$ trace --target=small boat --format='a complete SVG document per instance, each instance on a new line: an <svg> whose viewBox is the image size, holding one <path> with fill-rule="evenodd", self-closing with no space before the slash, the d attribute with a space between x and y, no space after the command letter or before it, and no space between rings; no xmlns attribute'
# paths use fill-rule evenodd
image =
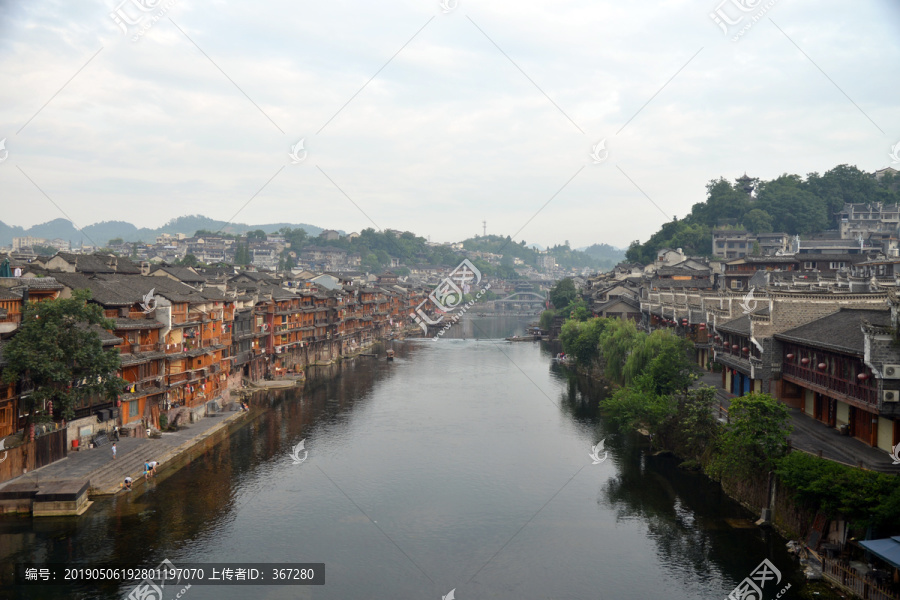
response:
<svg viewBox="0 0 900 600"><path fill-rule="evenodd" d="M393 361L394 359L394 351L393 349L389 349L386 353L386 357L387 361Z"/></svg>

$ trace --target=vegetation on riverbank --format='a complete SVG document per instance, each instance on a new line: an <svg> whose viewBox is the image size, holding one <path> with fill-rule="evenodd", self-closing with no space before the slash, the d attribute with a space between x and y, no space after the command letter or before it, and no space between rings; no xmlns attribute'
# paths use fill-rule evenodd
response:
<svg viewBox="0 0 900 600"><path fill-rule="evenodd" d="M577 316L577 300L567 306L569 316L562 326L560 338L564 351L573 358L580 372L603 378L616 386L611 394L599 402L608 420L622 427L644 431L650 435L654 448L670 451L683 459L685 467L700 468L733 494L741 495L748 482L763 489L769 473L774 472L798 508L813 513L821 511L831 518L844 518L860 533L869 526L895 536L900 517L900 488L897 477L849 467L789 449L790 415L786 406L768 394L752 393L732 400L729 409L729 424L720 424L714 416L715 388L696 385L700 370L692 360L690 343L666 330L658 330L648 334L639 330L632 321Z"/></svg>

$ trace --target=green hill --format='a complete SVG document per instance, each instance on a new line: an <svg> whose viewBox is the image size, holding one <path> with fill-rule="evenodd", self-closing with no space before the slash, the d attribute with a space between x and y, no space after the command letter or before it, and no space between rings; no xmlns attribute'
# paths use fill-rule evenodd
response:
<svg viewBox="0 0 900 600"><path fill-rule="evenodd" d="M769 181L750 178L745 176L732 183L721 177L708 183L706 200L693 206L690 214L681 220L676 218L665 224L643 244L638 240L633 241L625 255L628 260L646 264L654 260L659 249L666 247L683 249L686 254L700 256L710 255L712 250L712 228L724 225L742 227L754 233L783 232L793 235L807 235L838 227L837 214L845 203L881 202L885 204L900 204L900 176L886 173L880 180L854 166L840 165L820 175L814 171L805 177L786 173Z"/></svg>

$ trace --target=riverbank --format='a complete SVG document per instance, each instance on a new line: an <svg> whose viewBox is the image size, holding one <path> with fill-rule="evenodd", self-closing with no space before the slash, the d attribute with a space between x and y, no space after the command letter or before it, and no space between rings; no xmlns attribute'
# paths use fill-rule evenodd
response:
<svg viewBox="0 0 900 600"><path fill-rule="evenodd" d="M67 457L6 482L0 486L0 514L43 514L35 506L47 490L60 489L72 490L72 511L61 506L47 516L69 516L83 514L90 499L118 493L123 490L125 477L131 476L136 487L144 484L143 465L147 460L160 462L158 470L166 470L179 456L245 417L248 413L238 410L210 415L175 432L163 432L159 438L120 438L116 443L116 456L112 452L112 444L70 452ZM84 493L88 498L81 498Z"/></svg>
<svg viewBox="0 0 900 600"><path fill-rule="evenodd" d="M83 519L0 519L0 564L67 562L70 566L155 566L165 558L181 563L310 561L327 564L329 598L391 597L404 600L446 594L455 586L457 597L539 598L723 598L766 557L797 590L801 573L777 536L729 524L747 520L745 511L700 474L678 471L673 460L648 458L644 439L613 434L592 404L549 361L550 355L537 344L504 344L499 335L493 343L460 340L395 342L396 362L362 359L310 370L305 388L257 394L247 417L224 432L168 463L158 479L96 502ZM127 585L26 589L12 597L47 600L64 596L113 600L129 595ZM241 597L244 587L198 588L223 600ZM588 455L591 446L605 438L609 459L594 466Z"/></svg>

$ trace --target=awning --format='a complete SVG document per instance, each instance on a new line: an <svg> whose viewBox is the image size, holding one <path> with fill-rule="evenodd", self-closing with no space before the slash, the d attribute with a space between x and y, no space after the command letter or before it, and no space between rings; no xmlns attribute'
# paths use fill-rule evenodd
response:
<svg viewBox="0 0 900 600"><path fill-rule="evenodd" d="M900 536L893 536L893 537L875 540L860 541L859 544L867 550L882 560L890 564L896 568L900 569Z"/></svg>

